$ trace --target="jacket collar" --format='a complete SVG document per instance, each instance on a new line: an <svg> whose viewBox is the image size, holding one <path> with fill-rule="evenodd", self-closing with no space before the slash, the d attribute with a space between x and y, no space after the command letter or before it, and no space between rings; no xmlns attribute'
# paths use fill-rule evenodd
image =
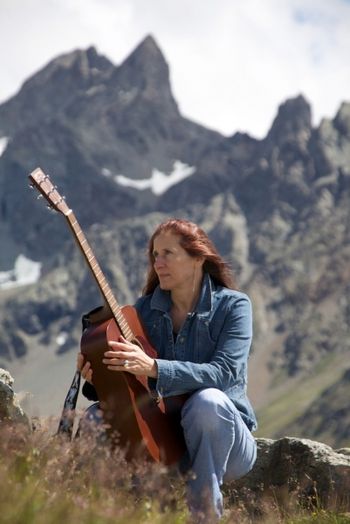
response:
<svg viewBox="0 0 350 524"><path fill-rule="evenodd" d="M212 308L212 293L214 285L213 282L208 273L205 273L203 278L201 290L199 299L197 303L194 311L200 314L209 313ZM172 302L171 301L170 291L166 291L162 290L158 285L153 294L151 300L151 309L156 309L161 311L166 312L170 311Z"/></svg>

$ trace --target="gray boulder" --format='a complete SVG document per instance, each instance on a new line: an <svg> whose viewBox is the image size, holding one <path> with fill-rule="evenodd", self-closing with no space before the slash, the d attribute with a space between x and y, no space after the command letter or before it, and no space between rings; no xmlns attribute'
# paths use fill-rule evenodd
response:
<svg viewBox="0 0 350 524"><path fill-rule="evenodd" d="M0 419L1 423L7 422L12 423L19 423L23 424L27 427L30 428L30 423L28 418L20 406L16 395L13 389L14 380L8 371L0 368Z"/></svg>
<svg viewBox="0 0 350 524"><path fill-rule="evenodd" d="M264 505L260 503L267 500L284 507L289 507L295 503L310 507L310 506L349 511L350 507L350 448L335 450L325 444L310 440L286 437L276 440L257 438L258 450L257 461L252 471L248 475L228 486L229 494L233 500L244 498L262 511Z"/></svg>

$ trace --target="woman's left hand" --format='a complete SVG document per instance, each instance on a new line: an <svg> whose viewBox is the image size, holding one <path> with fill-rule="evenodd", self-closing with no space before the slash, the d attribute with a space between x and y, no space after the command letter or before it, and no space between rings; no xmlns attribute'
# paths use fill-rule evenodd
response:
<svg viewBox="0 0 350 524"><path fill-rule="evenodd" d="M131 343L121 336L119 341L109 341L108 344L112 349L104 353L103 363L107 365L108 369L115 371L127 371L135 375L145 375L153 378L157 378L157 365L155 359L150 357L136 344Z"/></svg>

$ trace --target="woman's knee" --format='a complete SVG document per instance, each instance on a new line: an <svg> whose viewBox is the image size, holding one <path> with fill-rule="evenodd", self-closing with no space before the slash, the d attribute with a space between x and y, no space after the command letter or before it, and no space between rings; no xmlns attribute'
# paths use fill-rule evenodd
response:
<svg viewBox="0 0 350 524"><path fill-rule="evenodd" d="M206 388L197 391L191 395L183 407L182 412L182 424L184 428L189 427L197 426L206 431L216 431L222 424L223 419L233 419L233 416L231 402L226 395L220 390L213 388Z"/></svg>

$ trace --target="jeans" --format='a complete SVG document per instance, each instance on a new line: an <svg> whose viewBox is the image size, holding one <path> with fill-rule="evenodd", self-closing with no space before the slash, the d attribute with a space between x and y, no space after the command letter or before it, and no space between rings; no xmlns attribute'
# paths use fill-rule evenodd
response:
<svg viewBox="0 0 350 524"><path fill-rule="evenodd" d="M214 518L219 519L223 512L223 497L220 488L223 482L235 480L247 474L252 468L256 459L257 447L255 439L243 421L239 412L231 400L220 390L213 388L199 389L191 395L182 408L182 423L187 449L187 453L178 466L182 474L186 473L188 506L195 520L199 522L213 522ZM102 422L97 402L88 408L85 419L98 423Z"/></svg>
<svg viewBox="0 0 350 524"><path fill-rule="evenodd" d="M182 410L182 424L189 456L182 462L182 471L184 467L192 473L187 483L188 503L190 511L194 516L202 514L204 522L206 515L221 517L223 512L223 499L220 487L224 481L231 481L242 477L252 469L256 459L257 446L254 438L244 422L236 407L222 391L214 388L196 390L186 402Z"/></svg>

